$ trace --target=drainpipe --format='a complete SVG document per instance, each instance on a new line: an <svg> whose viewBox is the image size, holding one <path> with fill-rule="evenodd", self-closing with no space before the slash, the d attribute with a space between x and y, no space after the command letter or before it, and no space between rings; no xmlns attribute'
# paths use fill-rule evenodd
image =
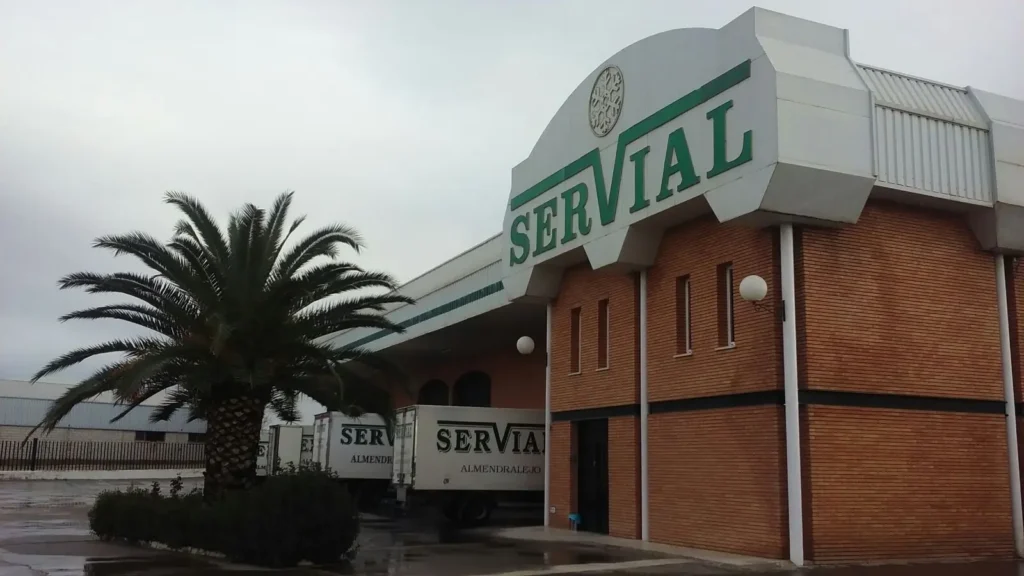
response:
<svg viewBox="0 0 1024 576"><path fill-rule="evenodd" d="M639 286L639 377L640 427L641 501L641 541L649 541L649 471L648 438L649 400L647 369L647 269L640 271Z"/></svg>
<svg viewBox="0 0 1024 576"><path fill-rule="evenodd" d="M1002 369L1005 409L1011 501L1011 507L1015 548L1018 557L1024 557L1024 514L1022 514L1022 500L1015 403L1009 324L1009 310L1008 305L1006 259L1004 255L996 254L995 259Z"/></svg>
<svg viewBox="0 0 1024 576"><path fill-rule="evenodd" d="M545 364L545 453L544 480L544 524L545 528L549 527L551 514L550 508L551 504L550 498L551 494L550 478L551 458L551 431L552 425L551 402L551 352L552 330L552 305L549 301L546 307Z"/></svg>
<svg viewBox="0 0 1024 576"><path fill-rule="evenodd" d="M780 228L781 283L783 302L783 344L787 482L790 553L790 561L796 566L804 566L804 551L799 413L795 280L794 232L792 224L783 224Z"/></svg>

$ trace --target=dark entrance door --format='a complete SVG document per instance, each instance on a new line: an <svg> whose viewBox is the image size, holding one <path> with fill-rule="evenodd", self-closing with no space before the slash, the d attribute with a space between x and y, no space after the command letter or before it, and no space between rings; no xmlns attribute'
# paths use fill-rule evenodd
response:
<svg viewBox="0 0 1024 576"><path fill-rule="evenodd" d="M581 519L580 530L601 534L608 534L609 528L608 448L608 419L577 421L577 509Z"/></svg>

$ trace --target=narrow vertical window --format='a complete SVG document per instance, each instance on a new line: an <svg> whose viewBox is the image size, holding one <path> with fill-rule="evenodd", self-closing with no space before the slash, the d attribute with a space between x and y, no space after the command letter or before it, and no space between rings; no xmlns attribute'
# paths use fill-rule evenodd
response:
<svg viewBox="0 0 1024 576"><path fill-rule="evenodd" d="M609 367L609 299L603 299L598 302L598 354L597 363L598 369L605 369Z"/></svg>
<svg viewBox="0 0 1024 576"><path fill-rule="evenodd" d="M570 374L581 373L581 308L577 308L571 309L570 361Z"/></svg>
<svg viewBox="0 0 1024 576"><path fill-rule="evenodd" d="M718 265L718 343L719 347L726 347L735 345L733 287L733 268L731 262Z"/></svg>
<svg viewBox="0 0 1024 576"><path fill-rule="evenodd" d="M676 292L675 296L676 312L676 355L684 355L692 352L691 317L691 287L689 275L676 278Z"/></svg>

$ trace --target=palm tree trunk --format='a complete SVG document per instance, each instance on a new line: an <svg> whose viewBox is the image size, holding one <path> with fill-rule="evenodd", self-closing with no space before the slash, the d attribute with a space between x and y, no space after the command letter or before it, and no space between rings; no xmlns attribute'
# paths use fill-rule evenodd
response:
<svg viewBox="0 0 1024 576"><path fill-rule="evenodd" d="M210 408L207 413L207 431L205 447L204 497L209 501L218 498L229 490L250 488L254 483L256 478L256 464L260 432L266 402L253 397L237 396L224 399Z"/></svg>

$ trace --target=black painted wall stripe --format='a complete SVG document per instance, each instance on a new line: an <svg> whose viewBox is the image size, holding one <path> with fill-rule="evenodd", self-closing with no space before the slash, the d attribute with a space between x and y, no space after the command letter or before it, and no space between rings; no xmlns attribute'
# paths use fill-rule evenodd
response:
<svg viewBox="0 0 1024 576"><path fill-rule="evenodd" d="M866 393L810 390L801 390L800 395L800 404L888 409L913 410L960 413L976 413L999 414L1003 413L1005 405L1002 401L992 400L914 396L887 394L870 394Z"/></svg>
<svg viewBox="0 0 1024 576"><path fill-rule="evenodd" d="M932 397L812 390L800 390L800 405L811 405L928 411L956 413L1003 414L1005 407L1005 402L994 400ZM754 392L653 402L649 406L650 414L658 414L723 409L740 407L784 405L784 393L781 389ZM553 412L552 421L575 421L640 415L639 403L616 406ZM1017 416L1024 416L1024 402L1016 405Z"/></svg>
<svg viewBox="0 0 1024 576"><path fill-rule="evenodd" d="M784 396L782 390L770 390L754 392L706 397L651 402L649 409L651 414L696 411L767 405L779 405L783 403Z"/></svg>
<svg viewBox="0 0 1024 576"><path fill-rule="evenodd" d="M620 417L638 417L640 413L640 405L636 403L630 404L614 406L575 410L552 412L552 421L575 421L605 419Z"/></svg>

